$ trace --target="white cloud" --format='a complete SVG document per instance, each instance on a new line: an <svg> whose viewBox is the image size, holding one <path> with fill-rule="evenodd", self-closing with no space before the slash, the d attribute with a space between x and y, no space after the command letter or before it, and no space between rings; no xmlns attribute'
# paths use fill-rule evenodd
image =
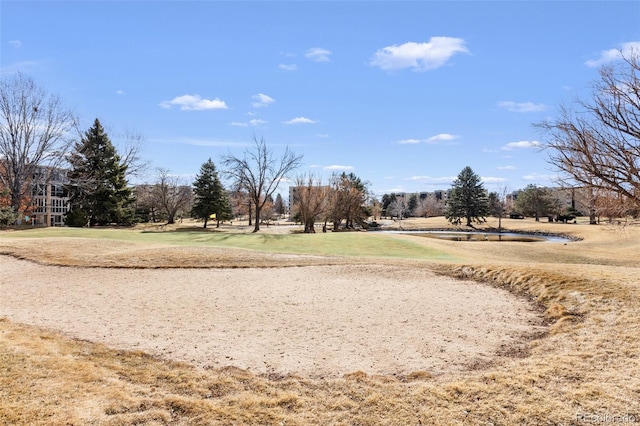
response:
<svg viewBox="0 0 640 426"><path fill-rule="evenodd" d="M278 67L279 68L285 71L296 71L297 69L297 65L295 64L279 64Z"/></svg>
<svg viewBox="0 0 640 426"><path fill-rule="evenodd" d="M458 178L454 176L434 177L424 175L420 176L412 176L404 180L416 181L420 181L428 184L432 183L434 184L451 183Z"/></svg>
<svg viewBox="0 0 640 426"><path fill-rule="evenodd" d="M406 192L404 187L400 186L395 186L397 187L390 188L382 191L383 194L393 194L404 193Z"/></svg>
<svg viewBox="0 0 640 426"><path fill-rule="evenodd" d="M633 51L640 53L640 41L634 41L621 44L619 48L601 51L599 57L596 59L586 61L585 65L589 67L598 67L605 64L621 59L622 56L629 57Z"/></svg>
<svg viewBox="0 0 640 426"><path fill-rule="evenodd" d="M10 46L17 49L21 48L23 44L21 40L11 40L8 42Z"/></svg>
<svg viewBox="0 0 640 426"><path fill-rule="evenodd" d="M397 140L397 144L420 144L418 143L435 144L444 141L450 141L455 140L459 138L459 136L445 133L441 133L430 137L425 139L419 139L411 138L398 141Z"/></svg>
<svg viewBox="0 0 640 426"><path fill-rule="evenodd" d="M459 138L459 136L450 134L442 133L437 135L430 137L425 141L428 143L436 143L442 141L450 141L455 140Z"/></svg>
<svg viewBox="0 0 640 426"><path fill-rule="evenodd" d="M402 144L400 145L409 144L417 144L422 142L424 140L420 139L405 139L397 141L397 144Z"/></svg>
<svg viewBox="0 0 640 426"><path fill-rule="evenodd" d="M510 142L500 148L503 150L508 150L506 151L517 149L537 148L541 147L541 143L537 141L519 141L517 142Z"/></svg>
<svg viewBox="0 0 640 426"><path fill-rule="evenodd" d="M267 121L260 119L253 119L246 122L231 122L230 125L234 126L243 127L258 126L269 123Z"/></svg>
<svg viewBox="0 0 640 426"><path fill-rule="evenodd" d="M328 138L331 136L328 134L320 134L319 133L315 134L316 137L321 138Z"/></svg>
<svg viewBox="0 0 640 426"><path fill-rule="evenodd" d="M522 179L529 181L553 181L558 179L558 176L553 175L534 173L536 172L526 175L522 176Z"/></svg>
<svg viewBox="0 0 640 426"><path fill-rule="evenodd" d="M547 110L549 107L543 104L536 104L532 102L522 102L506 101L498 102L498 107L506 109L511 112L520 112L524 113L529 112L539 112Z"/></svg>
<svg viewBox="0 0 640 426"><path fill-rule="evenodd" d="M378 67L383 70L390 71L410 68L416 71L425 71L435 69L445 65L453 55L460 52L464 53L468 52L463 39L448 37L431 37L429 42L418 43L414 42L408 42L401 45L394 45L385 47L376 51L370 61L370 65Z"/></svg>
<svg viewBox="0 0 640 426"><path fill-rule="evenodd" d="M329 165L331 166L327 166L323 167L323 170L328 171L353 171L355 168L353 166L343 165Z"/></svg>
<svg viewBox="0 0 640 426"><path fill-rule="evenodd" d="M252 99L256 100L252 103L253 108L257 108L266 107L275 102L275 100L269 96L262 93L253 96Z"/></svg>
<svg viewBox="0 0 640 426"><path fill-rule="evenodd" d="M494 184L503 183L509 181L505 178L497 177L481 177L482 182L485 183L490 184Z"/></svg>
<svg viewBox="0 0 640 426"><path fill-rule="evenodd" d="M330 60L329 56L330 56L332 52L328 50L323 48L316 47L310 49L305 53L305 57L315 62L329 62Z"/></svg>
<svg viewBox="0 0 640 426"><path fill-rule="evenodd" d="M228 109L228 108L225 102L217 98L212 100L204 99L199 95L184 95L176 97L170 101L163 101L159 104L162 108L169 109L173 106L179 106L181 110L200 110L223 109Z"/></svg>
<svg viewBox="0 0 640 426"><path fill-rule="evenodd" d="M121 96L127 94L122 90L116 90L115 94L116 92L116 94Z"/></svg>
<svg viewBox="0 0 640 426"><path fill-rule="evenodd" d="M516 167L514 166L509 165L507 166L498 166L497 169L500 170L508 170L506 171L512 170L516 170Z"/></svg>
<svg viewBox="0 0 640 426"><path fill-rule="evenodd" d="M313 120L305 117L297 117L290 120L283 122L283 124L291 125L294 124L313 124L317 122Z"/></svg>

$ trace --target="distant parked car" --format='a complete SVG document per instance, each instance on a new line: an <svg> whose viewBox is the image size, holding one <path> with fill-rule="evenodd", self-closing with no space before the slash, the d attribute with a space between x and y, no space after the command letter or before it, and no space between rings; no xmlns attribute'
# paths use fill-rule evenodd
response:
<svg viewBox="0 0 640 426"><path fill-rule="evenodd" d="M524 216L521 214L517 212L510 212L509 215L510 219L524 219Z"/></svg>

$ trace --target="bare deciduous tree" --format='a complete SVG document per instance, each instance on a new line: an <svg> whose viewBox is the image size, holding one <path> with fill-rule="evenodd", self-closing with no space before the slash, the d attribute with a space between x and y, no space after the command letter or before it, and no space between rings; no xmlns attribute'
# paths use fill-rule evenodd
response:
<svg viewBox="0 0 640 426"><path fill-rule="evenodd" d="M600 189L595 189L593 192L593 214L596 218L592 220L592 223L599 223L602 216L607 219L609 223L613 223L613 219L619 219L624 217L631 212L632 213L634 206L630 205L629 199L613 191L607 191Z"/></svg>
<svg viewBox="0 0 640 426"><path fill-rule="evenodd" d="M127 128L120 134L116 134L115 139L118 150L120 154L122 164L126 166L126 174L127 178L135 177L140 178L148 171L150 163L148 160L143 160L141 152L144 142L144 137L137 131Z"/></svg>
<svg viewBox="0 0 640 426"><path fill-rule="evenodd" d="M549 161L563 174L563 178L571 186L575 181L584 186L613 191L636 202L640 202L640 49L621 54L621 59L612 65L602 67L600 71L600 79L594 82L592 100L578 100L574 109L562 107L559 118L554 121L546 121L535 125L548 137L543 146L550 151Z"/></svg>
<svg viewBox="0 0 640 426"><path fill-rule="evenodd" d="M345 229L353 229L356 224L363 224L367 217L366 205L368 197L368 182L363 181L353 173L348 174L344 172L340 174L333 174L330 180L331 192L330 197L329 216L333 223L333 231L339 230L342 220L345 220Z"/></svg>
<svg viewBox="0 0 640 426"><path fill-rule="evenodd" d="M226 169L224 173L233 180L235 185L247 192L255 213L254 232L259 232L261 212L264 206L286 176L300 165L302 155L297 155L287 147L281 157L276 158L263 139L254 138L255 146L253 150L246 150L242 158L230 154L223 157L223 163Z"/></svg>
<svg viewBox="0 0 640 426"><path fill-rule="evenodd" d="M430 217L441 216L444 214L445 206L443 202L437 198L436 194L430 193L424 198L420 198L418 201L418 205L416 211L416 215L420 217Z"/></svg>
<svg viewBox="0 0 640 426"><path fill-rule="evenodd" d="M322 186L320 178L315 178L311 175L307 176L302 175L296 178L296 189L294 198L291 202L294 213L298 213L303 224L305 233L315 233L315 222L326 212L328 205L328 186Z"/></svg>
<svg viewBox="0 0 640 426"><path fill-rule="evenodd" d="M502 186L496 191L489 193L489 210L491 215L498 218L498 232L502 232L502 218L506 215L507 209L507 196L509 192L507 186Z"/></svg>
<svg viewBox="0 0 640 426"><path fill-rule="evenodd" d="M171 224L175 223L175 217L180 212L185 213L189 211L192 200L192 190L190 185L181 184L179 177L170 175L168 169L159 168L157 181L152 190L153 198L167 216L167 223Z"/></svg>
<svg viewBox="0 0 640 426"><path fill-rule="evenodd" d="M26 207L23 202L30 189L28 184L29 180L38 166L57 166L62 161L72 142L69 133L77 126L77 121L71 110L65 107L58 96L50 95L30 78L19 73L0 81L0 184L9 190L11 206L17 211L21 211Z"/></svg>
<svg viewBox="0 0 640 426"><path fill-rule="evenodd" d="M407 215L410 210L408 204L402 199L397 199L393 201L389 204L388 211L392 217L394 216L398 217L400 221Z"/></svg>

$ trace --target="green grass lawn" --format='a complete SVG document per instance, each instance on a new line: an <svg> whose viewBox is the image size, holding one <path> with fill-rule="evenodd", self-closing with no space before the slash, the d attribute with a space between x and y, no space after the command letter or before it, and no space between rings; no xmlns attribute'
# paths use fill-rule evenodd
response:
<svg viewBox="0 0 640 426"><path fill-rule="evenodd" d="M250 233L228 233L189 229L180 229L172 231L156 231L129 229L44 228L0 233L0 239L23 238L87 238L104 239L136 243L176 245L181 246L204 246L237 248L267 252L306 255L372 257L443 260L451 260L452 256L445 251L431 247L419 239L412 241L388 234L355 232L339 233L292 234Z"/></svg>

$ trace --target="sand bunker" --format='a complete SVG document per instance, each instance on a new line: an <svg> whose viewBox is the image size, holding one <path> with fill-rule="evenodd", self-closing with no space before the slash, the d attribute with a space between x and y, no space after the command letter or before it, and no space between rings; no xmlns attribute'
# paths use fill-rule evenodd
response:
<svg viewBox="0 0 640 426"><path fill-rule="evenodd" d="M406 374L417 371L427 371L434 374L461 369L493 358L497 351L541 330L541 321L530 305L505 291L469 281L460 281L437 276L427 271L390 266L325 266L261 269L192 269L170 270L71 268L43 266L0 255L0 315L14 321L61 331L72 337L104 343L115 348L140 350L163 357L215 368L232 365L261 374L294 374L310 377L336 377L359 370L371 374Z"/></svg>

